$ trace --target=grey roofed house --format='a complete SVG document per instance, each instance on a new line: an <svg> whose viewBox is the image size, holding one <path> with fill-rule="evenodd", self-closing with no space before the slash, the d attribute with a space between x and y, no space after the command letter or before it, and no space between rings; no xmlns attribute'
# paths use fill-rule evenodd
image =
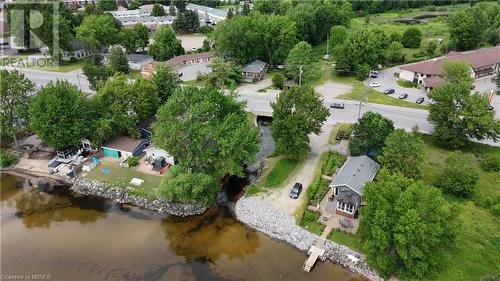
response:
<svg viewBox="0 0 500 281"><path fill-rule="evenodd" d="M258 81L264 79L266 74L267 68L267 63L264 62L259 60L256 60L251 63L247 64L242 68L243 80L245 82L253 82Z"/></svg>
<svg viewBox="0 0 500 281"><path fill-rule="evenodd" d="M363 156L350 157L344 164L329 185L333 189L332 196L326 202L325 211L350 218L356 218L358 209L362 204L362 197L364 186L366 183L373 180L379 168L379 164L367 156L363 155Z"/></svg>
<svg viewBox="0 0 500 281"><path fill-rule="evenodd" d="M379 168L379 164L367 156L365 155L360 156L350 157L344 164L341 169L330 184L330 187L341 186L346 186L348 187L360 195L362 195L364 186L366 182L372 181L376 174Z"/></svg>
<svg viewBox="0 0 500 281"><path fill-rule="evenodd" d="M256 60L252 62L243 66L242 71L245 72L259 72L263 70L267 65L265 62L258 60Z"/></svg>

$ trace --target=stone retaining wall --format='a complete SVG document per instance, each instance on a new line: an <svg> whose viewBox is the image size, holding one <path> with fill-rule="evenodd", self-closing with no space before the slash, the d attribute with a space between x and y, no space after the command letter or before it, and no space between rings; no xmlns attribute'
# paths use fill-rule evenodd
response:
<svg viewBox="0 0 500 281"><path fill-rule="evenodd" d="M277 210L267 202L259 198L242 196L236 204L235 211L238 220L263 233L274 239L285 241L291 244L300 250L307 252L310 248L320 237L309 232L297 225L294 218ZM368 266L363 255L335 242L327 240L324 247L326 253L319 258L323 261L328 259L343 266L352 272L356 273L370 280L383 280L377 273ZM349 254L359 259L358 263L353 263L348 257Z"/></svg>
<svg viewBox="0 0 500 281"><path fill-rule="evenodd" d="M183 204L184 203L166 201L158 198L152 201L149 200L143 197L132 195L128 193L129 190L125 188L118 188L99 181L80 176L70 180L71 185L69 189L80 194L97 196L112 200L117 203L123 203L133 205L145 209L157 212L163 214L173 215L182 217L203 214L208 208L197 205Z"/></svg>

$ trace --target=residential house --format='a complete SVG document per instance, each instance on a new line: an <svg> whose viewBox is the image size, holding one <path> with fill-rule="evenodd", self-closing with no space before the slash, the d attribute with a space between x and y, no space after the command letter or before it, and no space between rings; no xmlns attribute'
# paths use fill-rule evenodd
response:
<svg viewBox="0 0 500 281"><path fill-rule="evenodd" d="M102 152L105 157L110 157L120 159L125 159L132 156L138 156L150 145L150 141L146 139L136 139L131 137L125 136L117 136L104 143L101 147Z"/></svg>
<svg viewBox="0 0 500 281"><path fill-rule="evenodd" d="M333 211L338 215L350 218L356 218L358 210L362 204L363 189L365 184L373 180L379 168L379 164L365 155L362 156L349 157L340 170L335 176L329 186L333 189L333 198L328 198L326 210Z"/></svg>
<svg viewBox="0 0 500 281"><path fill-rule="evenodd" d="M189 10L197 12L200 22L204 22L209 23L216 24L227 19L227 11L222 10L205 6L190 3L186 5L186 9Z"/></svg>
<svg viewBox="0 0 500 281"><path fill-rule="evenodd" d="M156 66L162 64L167 64L171 66L175 71L179 71L181 68L192 65L202 64L206 64L211 62L214 55L210 52L204 52L202 53L197 53L177 56L165 62L157 62L155 61L145 65L141 70L142 77L147 79L151 78L152 75Z"/></svg>
<svg viewBox="0 0 500 281"><path fill-rule="evenodd" d="M80 60L88 57L93 53L89 50L87 50L85 46L79 41L74 40L70 42L73 51L67 51L63 52L62 56L62 60L67 61L69 61L73 59Z"/></svg>
<svg viewBox="0 0 500 281"><path fill-rule="evenodd" d="M401 70L399 74L399 78L405 80L421 84L429 91L436 86L444 82L439 77L443 63L449 60L459 61L463 61L470 65L470 75L475 79L494 74L500 70L500 45L496 46L496 47L484 48L472 51L462 52L457 52L453 51L448 53L445 57L437 58L425 61L400 66Z"/></svg>
<svg viewBox="0 0 500 281"><path fill-rule="evenodd" d="M128 54L127 56L129 67L132 69L140 70L143 66L154 61L152 57L148 55L138 54Z"/></svg>
<svg viewBox="0 0 500 281"><path fill-rule="evenodd" d="M251 63L245 65L242 69L242 73L243 79L241 79L245 82L250 82L248 83L259 81L264 79L267 71L267 63L263 62L259 60L256 60Z"/></svg>

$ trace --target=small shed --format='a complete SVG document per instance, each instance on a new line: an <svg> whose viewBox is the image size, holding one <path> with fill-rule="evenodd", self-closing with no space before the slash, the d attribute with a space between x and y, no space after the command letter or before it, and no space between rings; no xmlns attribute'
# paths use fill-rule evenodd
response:
<svg viewBox="0 0 500 281"><path fill-rule="evenodd" d="M171 155L166 151L160 148L153 146L151 146L143 150L146 154L146 158L150 160L151 163L155 163L153 162L160 158L164 158L165 163L164 167L167 163L174 165L174 156Z"/></svg>
<svg viewBox="0 0 500 281"><path fill-rule="evenodd" d="M150 143L149 140L141 139L137 139L126 136L119 136L113 138L102 145L101 149L104 156L109 157L120 159L120 158L125 159L131 156L137 156L143 153L144 149L149 146Z"/></svg>

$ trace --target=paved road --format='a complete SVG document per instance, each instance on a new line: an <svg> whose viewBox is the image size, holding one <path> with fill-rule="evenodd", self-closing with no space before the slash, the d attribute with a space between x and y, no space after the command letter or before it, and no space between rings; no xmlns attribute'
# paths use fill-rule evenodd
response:
<svg viewBox="0 0 500 281"><path fill-rule="evenodd" d="M378 104L368 103L361 106L361 115L367 111L373 111L379 113L393 121L395 126L407 130L411 130L416 124L421 132L430 133L432 130L432 125L427 121L428 111L416 109L384 105ZM81 88L84 93L94 93L89 89L89 84L85 76L81 74L81 70L77 70L66 73L49 72L45 71L26 69L18 69L39 86L41 86L58 79L66 79L71 83ZM247 101L247 110L265 115L272 115L272 109L269 103L276 100L276 93L262 93L241 89L239 98ZM359 103L355 101L341 100L326 97L324 101L327 107L334 102L343 102L346 108L342 110L330 110L331 115L328 118L326 123L331 124L339 122L355 123L358 117ZM490 141L482 141L491 145L500 146L500 142L494 143ZM13 69L8 67L1 67L2 68Z"/></svg>

